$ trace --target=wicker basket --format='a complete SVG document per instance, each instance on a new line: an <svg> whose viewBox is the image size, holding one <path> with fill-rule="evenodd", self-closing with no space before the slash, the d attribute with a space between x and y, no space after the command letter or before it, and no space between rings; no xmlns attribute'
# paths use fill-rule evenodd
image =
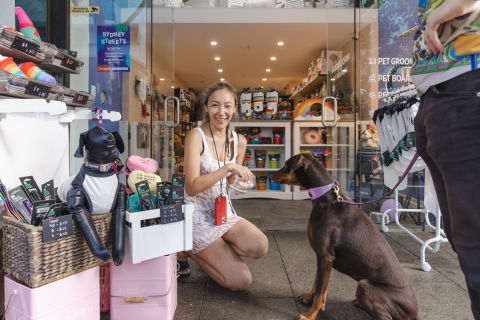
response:
<svg viewBox="0 0 480 320"><path fill-rule="evenodd" d="M73 222L73 234L68 237L49 242L43 243L43 234L41 226L35 226L22 223L11 217L3 216L3 260L4 272L11 275L31 288L35 288L100 265L91 253L83 236L77 226ZM99 215L92 215L94 224L103 244L111 251L111 213Z"/></svg>

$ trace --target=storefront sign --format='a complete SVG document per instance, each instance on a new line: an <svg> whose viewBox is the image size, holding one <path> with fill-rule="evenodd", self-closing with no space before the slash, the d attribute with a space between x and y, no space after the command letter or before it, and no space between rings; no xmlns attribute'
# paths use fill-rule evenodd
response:
<svg viewBox="0 0 480 320"><path fill-rule="evenodd" d="M70 7L70 11L71 13L80 14L99 14L100 10L100 7L98 6L72 6Z"/></svg>
<svg viewBox="0 0 480 320"><path fill-rule="evenodd" d="M97 26L97 72L130 72L130 26L124 25L118 25L116 26Z"/></svg>

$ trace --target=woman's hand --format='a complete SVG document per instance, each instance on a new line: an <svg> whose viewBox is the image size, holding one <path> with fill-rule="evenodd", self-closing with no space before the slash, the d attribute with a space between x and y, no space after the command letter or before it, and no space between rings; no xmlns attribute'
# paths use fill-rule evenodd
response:
<svg viewBox="0 0 480 320"><path fill-rule="evenodd" d="M229 172L242 178L249 178L254 177L253 173L246 167L243 166L235 163L229 163L227 165Z"/></svg>

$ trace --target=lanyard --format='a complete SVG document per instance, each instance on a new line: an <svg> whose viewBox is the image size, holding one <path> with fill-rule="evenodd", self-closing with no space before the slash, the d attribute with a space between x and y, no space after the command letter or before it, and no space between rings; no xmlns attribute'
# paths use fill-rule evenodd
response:
<svg viewBox="0 0 480 320"><path fill-rule="evenodd" d="M217 159L219 170L220 168L220 163L218 154L214 137L211 127L211 125L209 122L209 129L212 136L215 152ZM225 151L224 164L226 161L226 159L229 148L228 133L228 126L226 129L226 134L225 147ZM224 195L223 194L223 176L220 180L220 188L221 186L220 196ZM227 188L227 192L228 194L228 190Z"/></svg>

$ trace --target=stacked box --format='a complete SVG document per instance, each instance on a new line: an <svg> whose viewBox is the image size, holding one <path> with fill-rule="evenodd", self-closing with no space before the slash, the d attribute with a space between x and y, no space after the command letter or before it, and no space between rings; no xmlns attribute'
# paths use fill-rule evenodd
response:
<svg viewBox="0 0 480 320"><path fill-rule="evenodd" d="M99 301L100 297L99 286L99 268L95 267L37 288L32 289L22 284L10 275L4 276L5 286L5 306L8 306L5 315L5 319L53 320L100 320L100 308Z"/></svg>
<svg viewBox="0 0 480 320"><path fill-rule="evenodd" d="M176 254L160 257L137 264L132 264L127 260L120 266L115 266L112 262L110 273L111 286L110 309L110 320L129 320L133 319L152 320L169 320L173 319L177 303Z"/></svg>

